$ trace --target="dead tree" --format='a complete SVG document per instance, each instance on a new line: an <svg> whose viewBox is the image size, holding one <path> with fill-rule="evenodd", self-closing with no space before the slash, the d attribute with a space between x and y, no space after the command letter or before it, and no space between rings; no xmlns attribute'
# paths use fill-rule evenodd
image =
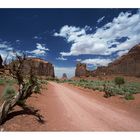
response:
<svg viewBox="0 0 140 140"><path fill-rule="evenodd" d="M3 101L0 107L0 124L5 120L8 114L12 109L14 106L18 105L22 107L23 108L25 108L26 104L25 103L27 98L31 96L32 95L34 90L36 86L39 86L37 80L37 78L35 76L34 69L31 63L30 67L30 71L28 75L28 78L25 79L25 75L23 73L24 64L28 61L25 55L19 56L20 55L16 55L16 60L12 61L9 66L8 68L13 78L17 80L18 86L18 91L15 96L9 98Z"/></svg>

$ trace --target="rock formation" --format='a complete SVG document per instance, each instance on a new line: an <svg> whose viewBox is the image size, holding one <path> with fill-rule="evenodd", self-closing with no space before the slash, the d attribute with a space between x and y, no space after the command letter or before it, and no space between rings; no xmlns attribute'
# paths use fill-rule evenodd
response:
<svg viewBox="0 0 140 140"><path fill-rule="evenodd" d="M63 79L67 79L67 77L66 73L63 73L62 78Z"/></svg>
<svg viewBox="0 0 140 140"><path fill-rule="evenodd" d="M130 76L136 76L140 77L140 45L137 45L131 49L130 50L126 55L124 55L115 61L109 64L108 67L105 68L106 75L107 74L118 74Z"/></svg>
<svg viewBox="0 0 140 140"><path fill-rule="evenodd" d="M96 73L97 75L103 73L105 73L107 75L114 74L118 74L128 76L135 76L140 77L140 45L136 45L136 46L132 48L129 52L113 62L108 65L107 67L97 68Z"/></svg>
<svg viewBox="0 0 140 140"><path fill-rule="evenodd" d="M83 64L79 62L76 66L75 75L77 77L86 76L87 71L86 73L87 70L86 69L86 64Z"/></svg>
<svg viewBox="0 0 140 140"><path fill-rule="evenodd" d="M36 75L41 76L51 77L55 77L54 70L54 68L52 64L48 62L38 58L29 58L25 63L24 65L23 72L27 74L28 73L29 73L31 65L32 65L32 66L34 69Z"/></svg>
<svg viewBox="0 0 140 140"><path fill-rule="evenodd" d="M94 71L87 70L86 64L82 63L79 62L76 66L75 75L75 77L82 77L95 76L95 75Z"/></svg>
<svg viewBox="0 0 140 140"><path fill-rule="evenodd" d="M111 63L107 66L106 67L104 66L99 67L95 70L91 71L88 71L86 67L86 64L84 64L78 63L76 67L75 76L78 77L84 76L88 77L89 76L93 76L106 75L117 74L127 76L135 76L140 77L140 44L135 46L129 51L129 52L118 59Z"/></svg>

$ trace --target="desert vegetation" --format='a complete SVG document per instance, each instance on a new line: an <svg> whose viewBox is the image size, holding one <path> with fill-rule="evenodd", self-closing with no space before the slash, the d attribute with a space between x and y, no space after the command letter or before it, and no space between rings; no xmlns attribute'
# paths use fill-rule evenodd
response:
<svg viewBox="0 0 140 140"><path fill-rule="evenodd" d="M59 81L59 83L64 82L66 82L73 85L81 87L90 89L95 90L102 91L100 92L105 92L104 97L108 98L109 97L117 95L122 95L126 100L130 100L134 99L133 93L134 94L140 93L140 83L138 82L129 82L125 81L123 77L116 77L115 79L111 81L99 80L87 80L83 79L77 80L67 80Z"/></svg>
<svg viewBox="0 0 140 140"><path fill-rule="evenodd" d="M0 79L0 85L5 85L5 88L0 98L0 124L2 124L5 120L9 112L17 105L23 108L23 109L27 108L30 110L34 112L34 111L33 107L32 110L26 104L26 100L34 93L40 93L40 84L34 72L34 68L32 64L30 66L30 71L28 75L23 74L23 70L24 62L27 61L26 56L23 54L22 56L16 55L16 60L14 60L8 65L9 66L5 65L5 69L8 69L10 74L10 76L9 77L3 76ZM41 118L42 117L38 115L40 114L35 114L37 115Z"/></svg>

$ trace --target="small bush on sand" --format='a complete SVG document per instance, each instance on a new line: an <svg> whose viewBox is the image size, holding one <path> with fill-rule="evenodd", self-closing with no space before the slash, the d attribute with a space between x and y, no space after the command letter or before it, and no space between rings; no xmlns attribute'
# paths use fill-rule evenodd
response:
<svg viewBox="0 0 140 140"><path fill-rule="evenodd" d="M114 80L116 85L120 86L119 87L119 89L121 85L125 83L125 81L123 77L116 77Z"/></svg>
<svg viewBox="0 0 140 140"><path fill-rule="evenodd" d="M126 93L124 97L126 100L134 100L135 99L133 95L134 94Z"/></svg>
<svg viewBox="0 0 140 140"><path fill-rule="evenodd" d="M0 85L4 85L5 83L4 79L0 79Z"/></svg>
<svg viewBox="0 0 140 140"><path fill-rule="evenodd" d="M34 89L34 93L41 93L40 88L40 86L36 86Z"/></svg>
<svg viewBox="0 0 140 140"><path fill-rule="evenodd" d="M6 87L3 93L3 94L2 98L7 100L10 99L16 95L16 91L11 87L7 86L9 87Z"/></svg>

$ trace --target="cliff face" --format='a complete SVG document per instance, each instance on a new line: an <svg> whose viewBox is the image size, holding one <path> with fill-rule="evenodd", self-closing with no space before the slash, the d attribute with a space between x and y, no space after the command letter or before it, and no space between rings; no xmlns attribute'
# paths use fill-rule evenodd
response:
<svg viewBox="0 0 140 140"><path fill-rule="evenodd" d="M38 76L54 77L55 77L54 70L54 68L52 64L48 62L38 58L27 58L27 60L25 60L24 65L22 69L22 73L26 75L29 74L31 67L33 68L35 74ZM8 72L10 71L2 68L4 68L2 64L3 62L2 58L0 56L0 70L4 73L8 75L11 74ZM11 64L10 62L9 67L12 66L12 62Z"/></svg>
<svg viewBox="0 0 140 140"><path fill-rule="evenodd" d="M103 69L101 70L107 74L118 74L130 76L138 76L139 78L140 74L140 45L137 45L131 49L126 55L124 55L115 61L109 64L107 68L106 66L103 71ZM96 71L98 74L98 69Z"/></svg>
<svg viewBox="0 0 140 140"><path fill-rule="evenodd" d="M36 58L33 58L29 59L26 61L25 62L23 70L23 72L27 74L28 73L29 73L31 65L32 65L33 69L34 67L35 74L39 76L43 76L54 77L55 76L54 73L54 68L52 64L48 62L41 59Z"/></svg>
<svg viewBox="0 0 140 140"><path fill-rule="evenodd" d="M92 71L88 71L86 68L86 64L77 64L76 69L75 76L79 77L82 76L92 76L105 75L118 74L128 76L135 76L140 77L140 45L138 45L134 46L126 55L124 55L118 59L111 63L106 67L102 66L103 67L98 67L96 70Z"/></svg>

